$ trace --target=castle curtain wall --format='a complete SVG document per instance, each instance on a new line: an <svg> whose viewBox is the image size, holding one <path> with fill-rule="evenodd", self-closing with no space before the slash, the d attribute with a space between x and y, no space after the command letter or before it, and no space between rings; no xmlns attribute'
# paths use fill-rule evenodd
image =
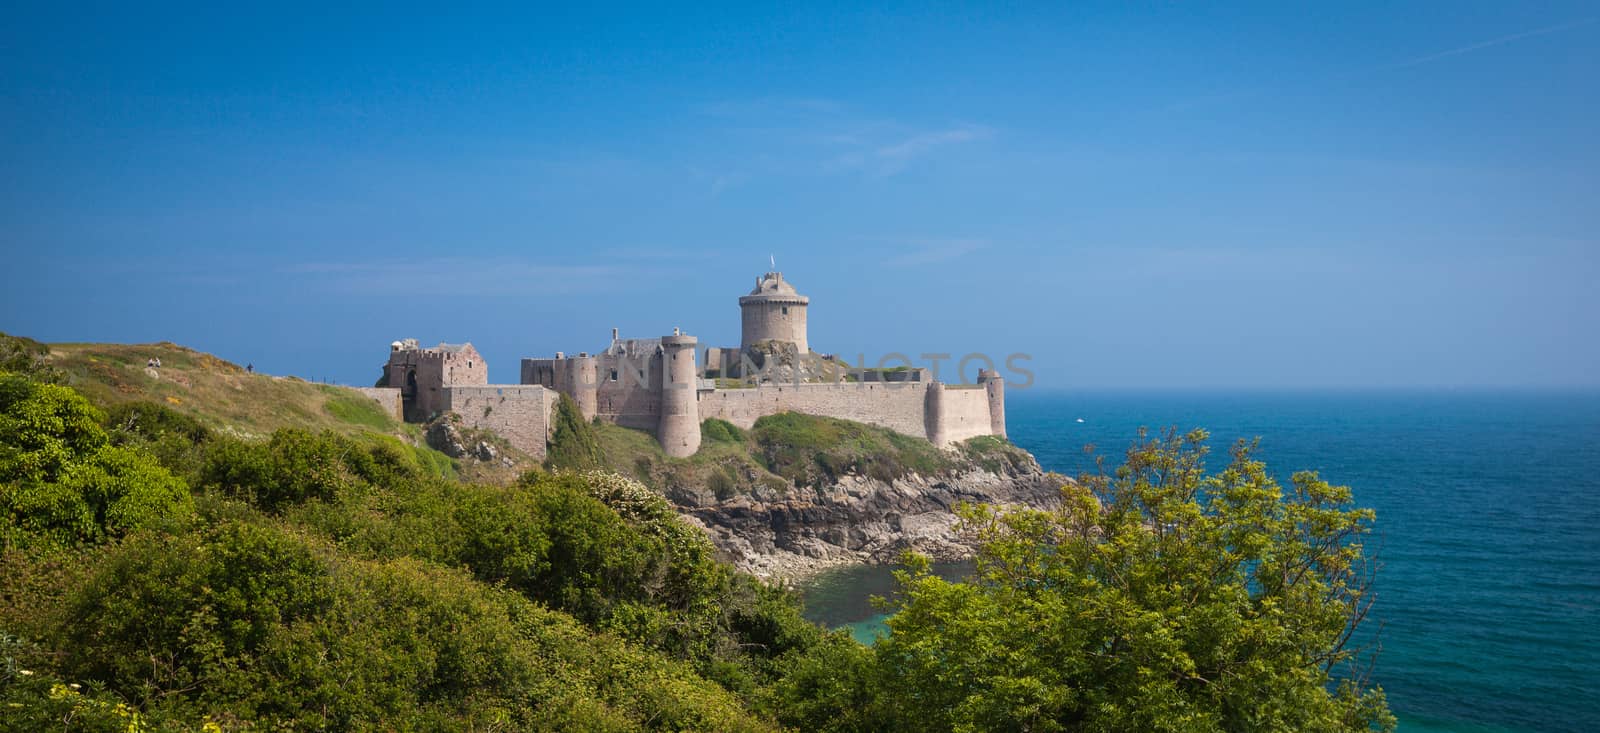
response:
<svg viewBox="0 0 1600 733"><path fill-rule="evenodd" d="M745 389L724 389L700 392L699 410L701 419L720 418L743 428L750 428L759 417L784 412L795 412L850 420L874 425L912 436L925 437L925 397L928 383L909 382L905 383L841 383L764 385Z"/></svg>
<svg viewBox="0 0 1600 733"><path fill-rule="evenodd" d="M450 386L445 391L445 408L460 415L464 426L490 430L503 437L514 447L540 460L546 456L546 444L553 428L553 412L560 393L540 386L514 385L487 385L483 386Z"/></svg>

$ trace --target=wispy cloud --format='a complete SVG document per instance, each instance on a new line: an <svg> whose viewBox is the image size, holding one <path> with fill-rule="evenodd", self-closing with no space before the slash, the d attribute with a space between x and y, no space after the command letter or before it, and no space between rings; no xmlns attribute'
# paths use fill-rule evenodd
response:
<svg viewBox="0 0 1600 733"><path fill-rule="evenodd" d="M603 265L566 265L542 263L512 258L439 258L405 262L309 262L282 268L285 274L302 278L305 285L352 294L403 296L421 298L432 296L483 296L496 297L603 292L615 288L617 282L628 275L624 267Z"/></svg>
<svg viewBox="0 0 1600 733"><path fill-rule="evenodd" d="M975 126L965 126L956 128L921 133L894 144L878 148L875 152L878 157L884 159L905 159L921 155L940 147L987 138L990 134L988 129Z"/></svg>
<svg viewBox="0 0 1600 733"><path fill-rule="evenodd" d="M1492 38L1396 62L1343 70L1323 77L1322 82L1348 81L1387 72L1419 66L1531 38L1568 31L1595 23L1599 19L1590 17L1559 24ZM1265 93L1263 89L1235 89L1196 97L1176 102L1166 107L1166 111L1174 112L1250 98Z"/></svg>
<svg viewBox="0 0 1600 733"><path fill-rule="evenodd" d="M749 176L743 172L735 170L710 170L695 166L689 166L688 171L689 175L697 184L701 185L711 198L716 198L726 191L737 187L745 183Z"/></svg>
<svg viewBox="0 0 1600 733"><path fill-rule="evenodd" d="M904 244L905 250L885 260L885 265L893 267L908 267L939 263L953 260L983 249L989 246L989 241L980 239L945 239L943 240L921 240L909 241Z"/></svg>
<svg viewBox="0 0 1600 733"><path fill-rule="evenodd" d="M753 146L756 152L746 154L742 173L732 176L709 176L713 195L759 174L827 173L832 174L852 173L880 176L894 175L915 161L955 146L993 137L994 129L978 123L928 124L874 115L836 101L811 98L765 97L743 101L725 101L696 106L696 111L710 118L704 128L706 134ZM766 171L749 171L750 163L763 162ZM698 176L715 167L709 164L691 171Z"/></svg>
<svg viewBox="0 0 1600 733"><path fill-rule="evenodd" d="M954 145L987 139L993 134L990 128L977 125L962 125L954 127L903 134L894 140L879 142L869 147L858 142L855 147L862 148L834 157L824 167L831 170L845 170L854 169L880 176L889 176L900 172L915 160L932 154L941 149Z"/></svg>
<svg viewBox="0 0 1600 733"><path fill-rule="evenodd" d="M1594 23L1597 19L1592 17L1570 22L1503 36L1422 56L1381 67L1377 70L1394 70L1422 65L1443 59L1505 44L1524 39L1566 31Z"/></svg>
<svg viewBox="0 0 1600 733"><path fill-rule="evenodd" d="M735 117L781 113L801 113L824 114L839 112L844 106L840 103L826 98L802 97L767 96L758 98L738 100L722 100L704 103L695 106L696 111L712 116Z"/></svg>

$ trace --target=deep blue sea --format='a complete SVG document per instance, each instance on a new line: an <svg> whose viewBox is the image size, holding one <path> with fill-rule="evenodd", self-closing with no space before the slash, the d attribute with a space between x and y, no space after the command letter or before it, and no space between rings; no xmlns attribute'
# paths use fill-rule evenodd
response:
<svg viewBox="0 0 1600 733"><path fill-rule="evenodd" d="M1073 475L1092 468L1083 446L1094 443L1109 458L1120 456L1140 426L1204 427L1211 432L1215 467L1226 461L1226 448L1235 438L1261 437L1261 458L1284 479L1296 469L1318 470L1327 481L1352 486L1357 503L1377 510L1374 547L1381 562L1373 620L1381 624L1375 680L1384 687L1404 731L1600 731L1600 392L1379 391L1210 393L1049 393L1014 390L1008 397L1008 431L1013 442L1034 453L1046 468ZM887 569L850 568L825 575L806 589L809 615L827 624L850 627L865 640L884 628L866 597L891 590ZM943 571L958 576L964 568L952 565Z"/></svg>

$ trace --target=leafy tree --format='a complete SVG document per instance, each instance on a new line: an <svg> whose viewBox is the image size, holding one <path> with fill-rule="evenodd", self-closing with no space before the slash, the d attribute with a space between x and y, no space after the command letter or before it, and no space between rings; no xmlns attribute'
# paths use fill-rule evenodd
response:
<svg viewBox="0 0 1600 733"><path fill-rule="evenodd" d="M55 544L95 541L140 527L186 518L192 509L187 486L145 453L112 444L100 424L103 415L74 390L64 386L40 383L18 375L0 373L0 516L6 520L0 530L5 546L34 539Z"/></svg>
<svg viewBox="0 0 1600 733"><path fill-rule="evenodd" d="M221 441L212 448L202 473L202 485L247 498L258 506L275 511L287 505L314 499L331 500L342 490L352 488L359 479L354 469L361 464L365 454L352 440L328 431L320 433L297 429L282 429L275 432L267 443L251 443L238 440Z"/></svg>
<svg viewBox="0 0 1600 733"><path fill-rule="evenodd" d="M145 440L156 440L170 435L180 438L191 444L200 444L212 439L211 431L195 418L155 402L135 401L116 405L107 410L104 425L114 440L141 438Z"/></svg>
<svg viewBox="0 0 1600 733"><path fill-rule="evenodd" d="M635 481L606 472L529 472L514 486L479 485L402 473L381 477L358 464L362 451L343 453L352 480L329 499L274 505L284 519L328 538L350 554L374 558L412 557L469 570L478 581L503 586L574 617L592 629L610 632L684 661L731 689L748 692L783 673L783 656L814 643L821 631L802 618L792 594L737 573L717 560L715 549L701 530L685 523L667 500ZM248 477L226 493L253 501L258 491Z"/></svg>
<svg viewBox="0 0 1600 733"><path fill-rule="evenodd" d="M1049 511L965 507L962 517L979 542L975 577L964 583L944 582L918 561L902 574L889 636L872 650L875 666L867 672L834 661L877 691L865 702L857 691L820 684L815 673L790 680L822 694L790 709L789 722L804 727L843 729L1085 731L1348 730L1393 729L1381 689L1369 687L1352 666L1362 657L1350 643L1373 600L1361 541L1375 515L1352 506L1349 488L1332 486L1312 473L1297 473L1284 489L1253 456L1253 444L1235 445L1228 468L1210 475L1204 465L1206 432L1150 438L1142 433L1123 465L1064 488L1062 508ZM858 725L862 710L876 710L882 719Z"/></svg>
<svg viewBox="0 0 1600 733"><path fill-rule="evenodd" d="M563 469L586 470L597 468L603 465L598 439L592 426L584 421L580 410L571 398L562 393L558 400L554 430L544 465L550 469Z"/></svg>
<svg viewBox="0 0 1600 733"><path fill-rule="evenodd" d="M50 350L47 345L29 338L9 335L0 331L0 372L9 372L24 375L36 381L47 382L59 382L62 377L61 372L49 363Z"/></svg>
<svg viewBox="0 0 1600 733"><path fill-rule="evenodd" d="M259 515L179 535L141 534L116 547L67 599L60 631L61 665L70 678L93 680L161 720L196 720L207 714L225 729L586 730L764 730L730 694L677 663L584 628L564 614L546 609L510 590L473 581L466 573L409 558L383 561L356 560ZM35 698L29 707L51 712Z"/></svg>

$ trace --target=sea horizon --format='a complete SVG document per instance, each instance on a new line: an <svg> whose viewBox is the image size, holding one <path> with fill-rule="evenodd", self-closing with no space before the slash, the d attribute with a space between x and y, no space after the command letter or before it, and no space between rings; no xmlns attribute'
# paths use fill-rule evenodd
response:
<svg viewBox="0 0 1600 733"><path fill-rule="evenodd" d="M1034 454L1044 468L1071 476L1094 469L1086 444L1113 464L1140 427L1209 430L1212 470L1228 459L1226 449L1235 439L1260 439L1258 455L1283 482L1294 471L1315 470L1331 483L1351 486L1355 504L1373 508L1378 516L1368 541L1381 565L1375 587L1378 601L1366 630L1378 634L1374 681L1384 687L1404 731L1579 731L1600 729L1600 703L1590 693L1592 680L1600 678L1600 643L1589 632L1600 626L1600 510L1600 391L1577 389L1505 390L1085 390L1017 394L1007 404L1010 440ZM863 571L832 590L834 605L860 603L850 588L872 586L881 594L888 572ZM864 638L881 628L882 616L855 604L855 620L843 623ZM837 617L811 609L812 618L842 625Z"/></svg>

